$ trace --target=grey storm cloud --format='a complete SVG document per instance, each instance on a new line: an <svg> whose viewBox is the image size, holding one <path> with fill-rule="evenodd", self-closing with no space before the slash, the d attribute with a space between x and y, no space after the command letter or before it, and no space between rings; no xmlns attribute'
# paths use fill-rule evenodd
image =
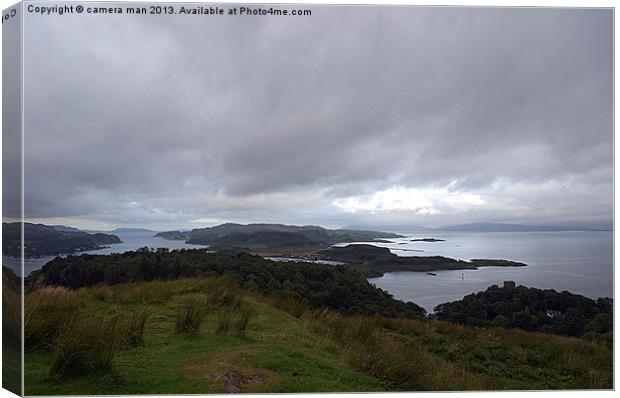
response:
<svg viewBox="0 0 620 398"><path fill-rule="evenodd" d="M311 17L253 17L64 15L53 17L29 15L25 27L25 216L37 219L84 219L113 224L186 225L191 222L242 221L272 221L342 225L360 222L429 222L611 220L613 183L612 76L612 11L601 9L365 7L313 6Z"/></svg>

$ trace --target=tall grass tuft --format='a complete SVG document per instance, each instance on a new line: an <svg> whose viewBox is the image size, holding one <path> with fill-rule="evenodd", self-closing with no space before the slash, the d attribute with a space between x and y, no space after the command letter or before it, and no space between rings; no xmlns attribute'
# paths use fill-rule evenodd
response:
<svg viewBox="0 0 620 398"><path fill-rule="evenodd" d="M178 333L194 334L198 334L200 329L202 320L202 316L199 302L195 300L180 309L177 315L175 326L175 332Z"/></svg>
<svg viewBox="0 0 620 398"><path fill-rule="evenodd" d="M251 315L251 311L247 308L241 308L238 313L238 317L235 323L235 329L237 337L244 338L246 337L246 332L249 322Z"/></svg>
<svg viewBox="0 0 620 398"><path fill-rule="evenodd" d="M144 333L147 320L150 315L149 311L143 310L130 314L123 326L122 335L122 347L137 347L144 344Z"/></svg>
<svg viewBox="0 0 620 398"><path fill-rule="evenodd" d="M236 290L231 291L225 287L221 287L213 290L209 297L209 305L217 309L217 314L215 332L218 335L227 335L232 332L238 337L245 338L248 325L252 314L251 310L247 306L247 302L239 296L239 294Z"/></svg>
<svg viewBox="0 0 620 398"><path fill-rule="evenodd" d="M442 360L419 345L411 342L387 330L382 324L386 320L369 317L345 317L328 310L314 310L306 312L300 319L310 331L324 336L336 342L341 348L345 361L355 369L382 381L387 390L396 391L486 389L493 387L493 383L487 376L465 372ZM389 322L390 326L394 328L401 325Z"/></svg>
<svg viewBox="0 0 620 398"><path fill-rule="evenodd" d="M292 315L297 318L300 318L304 313L310 309L308 305L301 302L294 298L295 297L280 295L276 295L269 297L261 297L257 295L261 301L273 306Z"/></svg>
<svg viewBox="0 0 620 398"><path fill-rule="evenodd" d="M101 370L109 370L112 366L114 355L117 349L119 340L118 321L117 317L104 317L85 319L73 317L60 327L52 347L52 365L50 371L50 376L55 379L63 379L75 377Z"/></svg>
<svg viewBox="0 0 620 398"><path fill-rule="evenodd" d="M227 335L230 330L232 326L233 321L230 312L224 310L220 310L217 314L216 328L215 333L218 335Z"/></svg>
<svg viewBox="0 0 620 398"><path fill-rule="evenodd" d="M38 348L47 348L52 342L62 324L69 320L77 311L81 305L80 299L74 292L61 287L45 287L25 295L25 302L24 321L25 325L24 332L26 350L30 350Z"/></svg>
<svg viewBox="0 0 620 398"><path fill-rule="evenodd" d="M226 307L234 310L238 310L241 306L242 301L236 291L230 289L229 286L218 286L212 290L210 294L208 299L208 303L211 307L218 308Z"/></svg>
<svg viewBox="0 0 620 398"><path fill-rule="evenodd" d="M6 281L7 277L3 275L2 298L2 339L3 343L6 347L10 347L16 350L21 350L21 301L20 296L16 288Z"/></svg>

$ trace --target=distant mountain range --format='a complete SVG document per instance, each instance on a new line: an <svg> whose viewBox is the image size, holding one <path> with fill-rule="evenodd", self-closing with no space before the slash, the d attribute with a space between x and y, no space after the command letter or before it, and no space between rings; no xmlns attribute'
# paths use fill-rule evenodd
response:
<svg viewBox="0 0 620 398"><path fill-rule="evenodd" d="M573 225L557 226L526 225L516 224L490 223L471 223L469 224L464 224L445 226L437 229L444 231L469 231L492 232L532 232L555 231L608 231L613 230L613 226L607 226L603 225L597 226L577 226Z"/></svg>
<svg viewBox="0 0 620 398"><path fill-rule="evenodd" d="M110 231L90 230L85 230L86 232L93 233L102 233L117 234L138 233L156 233L156 231L151 230L143 228L117 228L115 229Z"/></svg>
<svg viewBox="0 0 620 398"><path fill-rule="evenodd" d="M374 230L396 232L417 232L432 231L437 229L430 227L413 224L397 224L393 225L377 224L378 225L370 224L354 224L343 227L347 229L362 230Z"/></svg>
<svg viewBox="0 0 620 398"><path fill-rule="evenodd" d="M280 251L295 248L318 248L344 242L377 241L404 236L390 232L379 232L370 228L386 231L413 232L419 231L510 232L577 231L613 231L613 225L552 225L548 226L496 223L474 223L454 225L432 228L416 225L381 226L367 227L356 226L343 229L328 229L318 226L300 226L277 224L250 224L246 225L230 223L187 231L175 231L157 232L143 228L117 228L111 231L84 231L76 228L59 225L48 226L41 224L24 223L25 229L25 257L36 257L94 250L108 244L121 243L120 239L116 234L146 233L169 240L181 240L190 244L207 245L216 250L261 252L276 249ZM21 254L19 223L3 223L3 254L16 257Z"/></svg>
<svg viewBox="0 0 620 398"><path fill-rule="evenodd" d="M452 231L475 232L524 232L579 231L613 231L613 225L598 224L582 225L530 225L499 223L470 223L466 224L450 225L433 228L417 225L412 225L372 226L354 226L357 228L375 228L387 231L409 232L426 231Z"/></svg>
<svg viewBox="0 0 620 398"><path fill-rule="evenodd" d="M60 225L50 226L40 224L24 223L24 255L28 258L58 255L99 249L102 245L122 243L119 237L111 234L97 233L88 233L75 228L68 227ZM21 223L2 223L3 243L3 255L13 257L17 257L21 256Z"/></svg>

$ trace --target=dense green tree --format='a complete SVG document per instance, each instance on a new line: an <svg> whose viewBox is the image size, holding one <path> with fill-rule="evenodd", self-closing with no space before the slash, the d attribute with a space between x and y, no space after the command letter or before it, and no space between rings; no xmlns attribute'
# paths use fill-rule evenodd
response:
<svg viewBox="0 0 620 398"><path fill-rule="evenodd" d="M572 294L566 291L544 290L519 286L515 288L503 288L493 285L483 292L467 295L461 300L441 304L435 308L435 317L442 320L477 326L501 326L511 328L518 328L530 331L540 331L571 336L586 336L591 337L601 336L611 332L613 327L612 313L613 303L612 298L601 298L593 300L580 295Z"/></svg>
<svg viewBox="0 0 620 398"><path fill-rule="evenodd" d="M245 288L280 296L289 296L314 308L332 308L345 315L380 315L405 318L424 317L425 310L413 303L407 303L394 299L391 295L369 283L360 273L346 266L298 262L277 262L244 253L235 254L215 253L204 250L190 250L154 251L143 248L136 251L119 254L69 256L65 258L56 258L28 277L27 284L32 287L36 284L59 285L74 289L101 283L112 284L160 279L172 279L182 277L213 276L226 276Z"/></svg>

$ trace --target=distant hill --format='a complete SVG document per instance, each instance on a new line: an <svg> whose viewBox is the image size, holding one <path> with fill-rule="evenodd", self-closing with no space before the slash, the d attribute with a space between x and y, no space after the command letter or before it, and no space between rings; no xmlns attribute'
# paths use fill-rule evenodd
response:
<svg viewBox="0 0 620 398"><path fill-rule="evenodd" d="M436 230L449 231L461 231L484 232L533 232L556 231L601 231L612 230L612 228L607 226L551 226L529 225L514 224L494 223L470 223L468 224L451 225L438 228Z"/></svg>
<svg viewBox="0 0 620 398"><path fill-rule="evenodd" d="M114 235L99 233L91 234L70 227L58 226L49 226L41 224L24 223L24 236L25 240L24 255L29 258L55 255L100 249L101 245L113 244L122 242L118 236ZM14 257L19 257L21 254L21 227L20 223L3 223L3 255Z"/></svg>
<svg viewBox="0 0 620 398"><path fill-rule="evenodd" d="M148 230L150 229L138 228L117 228L108 232L113 233L117 233L115 234L122 233L154 233L157 231Z"/></svg>
<svg viewBox="0 0 620 398"><path fill-rule="evenodd" d="M501 223L468 223L464 224L447 225L435 228L412 224L394 225L353 225L346 227L353 229L377 229L383 231L406 232L444 231L467 232L524 232L567 231L609 231L613 230L613 225L604 223L596 224L581 224L577 223L573 224L551 225L532 225Z"/></svg>
<svg viewBox="0 0 620 398"><path fill-rule="evenodd" d="M189 239L190 237L190 231L167 231L165 232L160 232L155 234L154 237L158 237L169 240L180 240L185 241Z"/></svg>
<svg viewBox="0 0 620 398"><path fill-rule="evenodd" d="M318 242L302 233L297 232L277 231L257 231L248 233L233 233L213 240L209 246L212 250L235 251L246 251L270 249L280 249L310 247L315 246L318 244L326 244L322 241Z"/></svg>
<svg viewBox="0 0 620 398"><path fill-rule="evenodd" d="M419 225L413 224L383 225L379 224L375 225L356 224L346 226L346 229L361 230L376 230L394 232L413 232L432 231L435 229L430 227Z"/></svg>
<svg viewBox="0 0 620 398"><path fill-rule="evenodd" d="M52 227L56 230L60 232L80 232L82 231L76 228L60 225L52 225Z"/></svg>
<svg viewBox="0 0 620 398"><path fill-rule="evenodd" d="M313 246L320 247L327 246L337 243L359 241L369 241L380 239L398 238L403 236L397 234L384 232L343 229L333 230L327 229L317 226L295 226L279 224L251 224L247 225L229 223L216 226L193 230L188 233L183 233L179 231L170 231L156 234L155 236L171 239L181 239L187 236L187 244L209 245L216 250L257 250L308 247Z"/></svg>
<svg viewBox="0 0 620 398"><path fill-rule="evenodd" d="M112 234L96 233L92 234L89 234L94 240L97 245L101 245L114 244L122 243L121 239L117 236Z"/></svg>
<svg viewBox="0 0 620 398"><path fill-rule="evenodd" d="M117 229L107 231L103 230L91 230L87 229L83 232L94 233L118 234L143 233L147 233L154 234L157 232L155 231L143 228L127 228L123 227L121 228L115 228Z"/></svg>
<svg viewBox="0 0 620 398"><path fill-rule="evenodd" d="M387 248L364 244L352 244L342 247L335 246L319 251L318 255L321 259L344 262L360 272L366 277L378 277L387 272L409 271L422 272L441 270L475 269L486 266L515 267L527 266L523 263L500 259L474 259L470 261L458 260L441 256L411 256L403 257L395 255Z"/></svg>

